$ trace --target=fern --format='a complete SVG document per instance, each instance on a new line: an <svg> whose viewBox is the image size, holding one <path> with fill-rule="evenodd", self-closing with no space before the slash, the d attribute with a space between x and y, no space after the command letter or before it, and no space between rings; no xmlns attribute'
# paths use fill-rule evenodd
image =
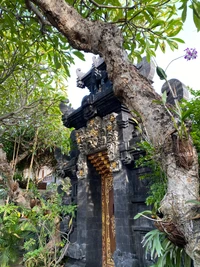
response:
<svg viewBox="0 0 200 267"><path fill-rule="evenodd" d="M185 266L190 267L192 263L192 261L190 257L186 254L184 249L176 246L166 237L165 233L161 232L157 229L156 229L147 233L144 238L142 242L145 249L146 257L150 254L152 260L156 261L157 262L149 267L178 267Z"/></svg>

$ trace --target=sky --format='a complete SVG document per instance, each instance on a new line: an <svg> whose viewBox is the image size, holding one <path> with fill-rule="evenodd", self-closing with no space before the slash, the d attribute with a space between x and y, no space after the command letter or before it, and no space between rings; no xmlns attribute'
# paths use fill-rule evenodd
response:
<svg viewBox="0 0 200 267"><path fill-rule="evenodd" d="M200 90L200 31L198 34L194 25L192 17L192 12L190 12L184 25L184 30L177 36L186 42L183 44L179 44L179 49L172 52L168 46L165 53L163 53L157 49L156 54L156 58L155 58L157 65L165 69L170 62L174 59L179 57L185 54L184 50L187 48L195 48L198 52L198 56L196 59L188 61L182 57L182 58L174 61L169 67L166 72L168 79L176 78L177 79L187 86L188 86L195 90ZM71 65L70 72L71 76L68 81L68 88L67 90L68 94L68 98L73 108L78 108L81 104L82 98L89 93L88 89L82 89L76 87L76 69L81 67L81 71L85 73L91 68L92 64L92 54L87 53L85 56L86 61L82 61L77 58L75 60L75 65ZM161 94L161 88L164 82L160 80L156 73L153 80L154 81L153 85L157 93Z"/></svg>

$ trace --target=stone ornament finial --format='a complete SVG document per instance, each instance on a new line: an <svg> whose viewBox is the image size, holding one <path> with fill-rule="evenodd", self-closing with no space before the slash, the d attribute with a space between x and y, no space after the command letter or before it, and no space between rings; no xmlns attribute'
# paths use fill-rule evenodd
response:
<svg viewBox="0 0 200 267"><path fill-rule="evenodd" d="M97 56L93 56L92 59L92 63L93 61L92 67L96 68L104 62L103 58L102 58L99 56L95 57Z"/></svg>
<svg viewBox="0 0 200 267"><path fill-rule="evenodd" d="M86 73L81 72L81 69L79 68L76 69L77 78L80 80L82 79L85 74Z"/></svg>
<svg viewBox="0 0 200 267"><path fill-rule="evenodd" d="M174 89L175 94L177 97L178 101L182 100L180 99L184 99L188 100L189 98L189 93L187 88L182 82L177 79L171 79L168 81L172 89L173 91ZM167 96L167 103L169 103L173 105L175 104L174 99L172 95L169 87L167 82L165 82L162 87L161 90L161 91L163 94L166 90Z"/></svg>
<svg viewBox="0 0 200 267"><path fill-rule="evenodd" d="M148 79L148 80L153 81L153 80L155 73L155 67L156 69L154 62L152 60L149 62L148 62L146 57L143 57L141 62L139 62L136 66L136 67L141 75L142 75Z"/></svg>
<svg viewBox="0 0 200 267"><path fill-rule="evenodd" d="M64 114L65 114L69 114L68 115L72 113L74 110L69 103L69 100L67 99L62 101L61 101L59 105L60 110L64 116Z"/></svg>

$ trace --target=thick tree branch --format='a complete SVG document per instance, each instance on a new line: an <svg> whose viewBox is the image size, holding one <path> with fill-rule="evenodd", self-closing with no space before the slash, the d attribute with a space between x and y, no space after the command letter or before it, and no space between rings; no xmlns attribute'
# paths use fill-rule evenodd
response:
<svg viewBox="0 0 200 267"><path fill-rule="evenodd" d="M122 48L123 40L121 32L115 25L113 25L99 21L92 22L82 18L76 11L63 0L56 1L44 0L33 0L34 3L38 5L47 17L57 29L65 35L72 46L77 49L96 54L99 53L105 59L109 76L113 83L115 95L121 99L131 110L135 110L139 112L145 125L150 137L153 141L154 144L158 145L157 141L159 140L159 143L163 143L166 135L172 131L173 125L170 117L166 112L165 108L153 102L154 99L160 99L160 97L153 89L148 81L140 75L138 73L134 66L129 62L126 53ZM151 112L150 112L143 108L144 100ZM159 126L160 122L159 122L162 117L162 127Z"/></svg>

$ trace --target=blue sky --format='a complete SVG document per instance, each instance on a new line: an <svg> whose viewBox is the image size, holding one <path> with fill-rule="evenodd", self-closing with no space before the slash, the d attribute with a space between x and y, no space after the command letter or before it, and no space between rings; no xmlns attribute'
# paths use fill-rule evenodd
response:
<svg viewBox="0 0 200 267"><path fill-rule="evenodd" d="M191 48L196 48L198 52L198 56L197 59L188 61L183 58L177 60L172 63L167 70L167 75L168 79L174 78L178 79L187 86L189 86L195 90L200 90L200 31L198 34L193 22L192 17L192 13L190 12L184 25L184 30L177 36L184 40L186 44L179 44L179 49L172 52L168 46L165 54L158 50L156 53L156 61L159 66L165 69L170 62L172 60L185 54L184 50L188 47ZM70 102L74 108L78 108L81 104L82 98L90 92L86 89L81 89L76 87L76 69L81 68L82 72L87 72L91 68L92 62L92 54L85 54L86 61L84 62L78 59L75 60L75 65L71 66L70 70L71 76L68 82L68 97ZM163 82L155 74L154 82L153 86L158 93L160 93Z"/></svg>

